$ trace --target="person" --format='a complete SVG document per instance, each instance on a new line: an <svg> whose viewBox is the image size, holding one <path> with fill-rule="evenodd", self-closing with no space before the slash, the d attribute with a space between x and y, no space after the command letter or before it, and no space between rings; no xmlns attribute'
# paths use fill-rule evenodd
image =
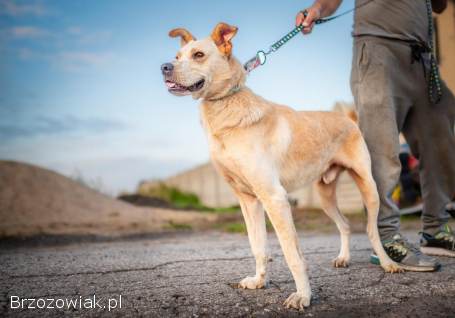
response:
<svg viewBox="0 0 455 318"><path fill-rule="evenodd" d="M454 133L455 97L440 78L433 52L433 27L432 12L441 13L447 5L447 0L356 0L355 5L353 39L353 57L351 73L351 87L359 120L359 125L366 141L371 155L373 175L377 184L380 201L378 226L383 246L390 257L407 270L420 271L432 271L439 268L439 262L429 255L443 255L455 257L455 242L454 233L448 224L450 216L445 209L455 191L455 138ZM414 156L419 159L423 202L422 222L423 226L420 238L420 250L400 234L400 213L390 197L391 192L399 180L400 170L399 149L399 132L404 134ZM296 25L303 25L303 34L312 32L316 20L332 15L343 0L316 0L311 7L296 14ZM372 263L377 259L372 254Z"/></svg>

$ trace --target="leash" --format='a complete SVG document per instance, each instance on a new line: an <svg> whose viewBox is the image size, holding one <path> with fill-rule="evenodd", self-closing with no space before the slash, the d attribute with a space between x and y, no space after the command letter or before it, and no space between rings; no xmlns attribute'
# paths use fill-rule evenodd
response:
<svg viewBox="0 0 455 318"><path fill-rule="evenodd" d="M253 70L260 66L266 64L267 56L275 52L279 49L290 40L294 37L301 32L304 26L301 24L289 32L277 41L271 45L267 51L261 50L257 51L256 55L252 58L247 61L244 65L244 68L248 74ZM314 21L315 24L322 24L334 20L352 12L370 3L375 0L370 0L358 5L351 9L341 13L337 15L326 18L321 18ZM308 14L306 9L305 11L300 11L306 18Z"/></svg>
<svg viewBox="0 0 455 318"><path fill-rule="evenodd" d="M434 51L434 45L433 41L434 29L432 14L432 9L431 0L425 0L427 12L429 28L428 33L429 41L427 45L428 48L426 52L418 50L422 50L411 46L412 52L412 61L420 59L415 57L422 54L422 52L429 53L430 65L430 75L428 85L428 93L430 102L436 104L441 100L442 96L441 80L438 66ZM244 64L244 68L247 73L249 73L258 67L265 64L267 60L267 56L275 52L294 37L301 32L304 27L302 24L296 27L270 46L268 50L259 50L254 57L250 59ZM376 0L368 0L363 3L358 5L351 9L334 16L318 19L313 22L317 25L325 23L334 20L352 12ZM307 18L308 12L305 10L300 12ZM425 71L425 65L424 68L424 75L426 78Z"/></svg>
<svg viewBox="0 0 455 318"><path fill-rule="evenodd" d="M441 81L438 67L435 55L433 39L434 32L434 28L432 14L432 9L431 0L426 0L427 15L428 19L429 28L428 33L429 40L428 47L429 45L430 63L430 77L428 85L428 92L430 101L435 104L439 103L442 97Z"/></svg>

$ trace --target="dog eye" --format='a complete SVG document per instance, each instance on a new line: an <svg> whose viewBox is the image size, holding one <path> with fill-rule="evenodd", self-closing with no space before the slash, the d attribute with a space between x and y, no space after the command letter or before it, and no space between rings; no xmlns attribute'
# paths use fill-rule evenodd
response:
<svg viewBox="0 0 455 318"><path fill-rule="evenodd" d="M203 52L199 51L197 53L196 51L193 55L193 58L199 59L197 58L203 58L205 55Z"/></svg>

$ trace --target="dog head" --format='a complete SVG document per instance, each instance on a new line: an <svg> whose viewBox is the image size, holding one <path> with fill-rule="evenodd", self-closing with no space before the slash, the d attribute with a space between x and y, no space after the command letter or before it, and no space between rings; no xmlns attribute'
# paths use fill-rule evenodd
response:
<svg viewBox="0 0 455 318"><path fill-rule="evenodd" d="M197 41L194 37L188 30L181 28L174 29L169 32L169 37L180 37L181 43L181 47L176 56L174 61L168 63L164 63L161 68L165 83L170 93L178 96L191 95L194 99L205 98L216 98L222 96L235 86L243 82L245 77L243 68L239 62L232 56L232 45L231 41L237 31L237 27L231 26L225 23L218 23L209 37Z"/></svg>

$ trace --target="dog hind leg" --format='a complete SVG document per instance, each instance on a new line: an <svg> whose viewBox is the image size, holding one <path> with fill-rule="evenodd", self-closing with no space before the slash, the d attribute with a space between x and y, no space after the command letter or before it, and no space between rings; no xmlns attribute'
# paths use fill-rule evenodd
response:
<svg viewBox="0 0 455 318"><path fill-rule="evenodd" d="M357 149L355 160L351 161L351 169L348 171L356 183L361 193L363 201L367 209L368 216L367 227L367 233L372 245L372 246L380 261L381 265L386 272L401 272L402 270L386 253L381 242L378 230L377 222L379 210L379 197L374 179L371 172L371 161L367 147L363 139L359 139L356 149Z"/></svg>
<svg viewBox="0 0 455 318"><path fill-rule="evenodd" d="M338 175L331 181L333 182L326 184L325 181L320 181L317 183L317 187L321 201L321 204L324 211L335 223L340 233L341 248L339 254L333 261L334 267L348 267L350 259L350 251L349 247L350 235L350 229L348 221L340 211L337 205L336 192L336 187Z"/></svg>

